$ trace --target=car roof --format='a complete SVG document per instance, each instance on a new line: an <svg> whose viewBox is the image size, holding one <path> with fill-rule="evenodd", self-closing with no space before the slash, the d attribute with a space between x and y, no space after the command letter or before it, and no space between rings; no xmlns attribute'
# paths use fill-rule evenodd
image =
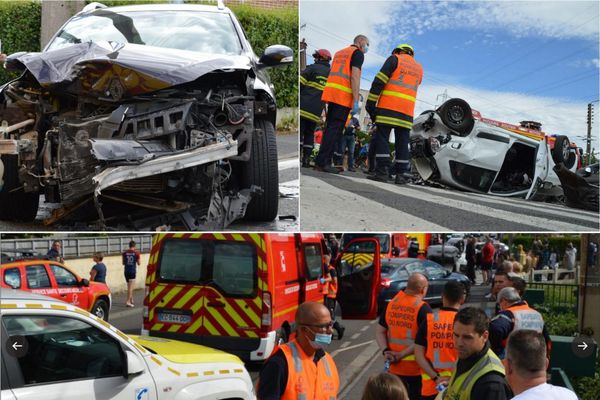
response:
<svg viewBox="0 0 600 400"><path fill-rule="evenodd" d="M394 264L407 264L411 262L425 261L427 260L423 260L416 258L383 258L382 260L381 258L381 263L386 262Z"/></svg>
<svg viewBox="0 0 600 400"><path fill-rule="evenodd" d="M58 304L64 304L64 302L50 297L30 292L15 289L3 288L0 287L0 297L3 303L7 303L7 301L24 302L29 302L31 301Z"/></svg>
<svg viewBox="0 0 600 400"><path fill-rule="evenodd" d="M203 11L223 13L232 14L231 10L227 7L220 9L216 6L211 5L189 4L175 4L167 3L165 4L148 4L128 5L111 7L101 8L103 10L117 11L121 12L134 11ZM99 9L95 9L78 15L85 15Z"/></svg>

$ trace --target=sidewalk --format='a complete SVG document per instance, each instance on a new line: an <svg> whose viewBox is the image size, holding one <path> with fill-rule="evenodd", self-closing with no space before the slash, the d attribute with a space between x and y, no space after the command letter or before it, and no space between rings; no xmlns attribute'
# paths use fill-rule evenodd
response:
<svg viewBox="0 0 600 400"><path fill-rule="evenodd" d="M109 322L114 319L121 318L141 313L141 307L143 307L144 293L144 289L135 289L133 295L135 307L134 308L128 307L125 305L127 298L127 292L112 293L112 305L111 310L109 314Z"/></svg>

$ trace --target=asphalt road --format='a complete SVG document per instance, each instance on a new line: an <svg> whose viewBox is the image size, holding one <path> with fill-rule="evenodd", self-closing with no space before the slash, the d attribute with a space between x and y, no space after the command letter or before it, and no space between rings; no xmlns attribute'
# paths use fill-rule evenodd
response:
<svg viewBox="0 0 600 400"><path fill-rule="evenodd" d="M413 184L399 185L370 181L363 172L344 172L338 175L320 172L302 167L301 176L301 200L302 230L359 231L483 231L567 231L592 232L600 229L599 214L559 205L514 198L504 198Z"/></svg>
<svg viewBox="0 0 600 400"><path fill-rule="evenodd" d="M273 222L265 223L257 223L237 222L231 225L227 230L272 231L282 231L299 230L298 210L299 206L298 149L298 139L296 134L286 134L277 136L280 191L279 203L279 215ZM59 228L43 225L43 218L54 205L43 204L35 222L27 223L0 221L0 231L6 232L29 231L39 231L70 230L63 226ZM44 201L43 195L39 201ZM78 228L73 230L82 230Z"/></svg>

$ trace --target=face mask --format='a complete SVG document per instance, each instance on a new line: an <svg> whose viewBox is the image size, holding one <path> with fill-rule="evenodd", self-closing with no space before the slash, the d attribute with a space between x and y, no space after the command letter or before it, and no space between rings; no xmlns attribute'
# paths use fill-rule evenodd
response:
<svg viewBox="0 0 600 400"><path fill-rule="evenodd" d="M367 44L366 43L363 47L363 51L365 55L367 53L369 49L369 45Z"/></svg>
<svg viewBox="0 0 600 400"><path fill-rule="evenodd" d="M332 339L332 334L315 333L311 330L309 329L311 332L315 334L315 336L314 340L310 340L310 342L311 346L315 349L323 349L329 345L331 343Z"/></svg>

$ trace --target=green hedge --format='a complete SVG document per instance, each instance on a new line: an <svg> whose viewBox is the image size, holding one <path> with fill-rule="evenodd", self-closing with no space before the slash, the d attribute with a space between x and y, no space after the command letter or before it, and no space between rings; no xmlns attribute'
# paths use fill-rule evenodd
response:
<svg viewBox="0 0 600 400"><path fill-rule="evenodd" d="M242 5L232 5L231 8L239 19L256 54L260 56L266 47L273 44L283 44L295 50L294 64L289 66L270 69L270 73L275 89L278 107L298 107L298 9L269 10ZM0 39L2 39L3 51L8 54L20 51L39 51L41 16L41 3L26 1L0 3ZM141 2L129 0L110 0L101 2L108 6L122 5L136 3L165 3L165 0L146 0ZM5 82L10 78L4 69L0 68L0 82ZM202 3L200 0L192 3ZM13 23L18 20L18 24Z"/></svg>
<svg viewBox="0 0 600 400"><path fill-rule="evenodd" d="M2 53L9 54L21 51L40 51L40 45L41 7L41 3L32 1L9 2L0 2L0 40L2 40ZM12 73L8 73L5 69L0 67L0 84L16 77L17 75Z"/></svg>
<svg viewBox="0 0 600 400"><path fill-rule="evenodd" d="M579 252L580 244L580 235L549 236L543 235L537 235L539 239L543 242L548 241L550 248L554 248L558 252L559 256L563 255L567 245L570 241L573 245ZM531 249L532 243L536 235L518 235L513 238L513 243L515 247L522 244L526 252ZM502 238L507 244L508 238L507 236Z"/></svg>

